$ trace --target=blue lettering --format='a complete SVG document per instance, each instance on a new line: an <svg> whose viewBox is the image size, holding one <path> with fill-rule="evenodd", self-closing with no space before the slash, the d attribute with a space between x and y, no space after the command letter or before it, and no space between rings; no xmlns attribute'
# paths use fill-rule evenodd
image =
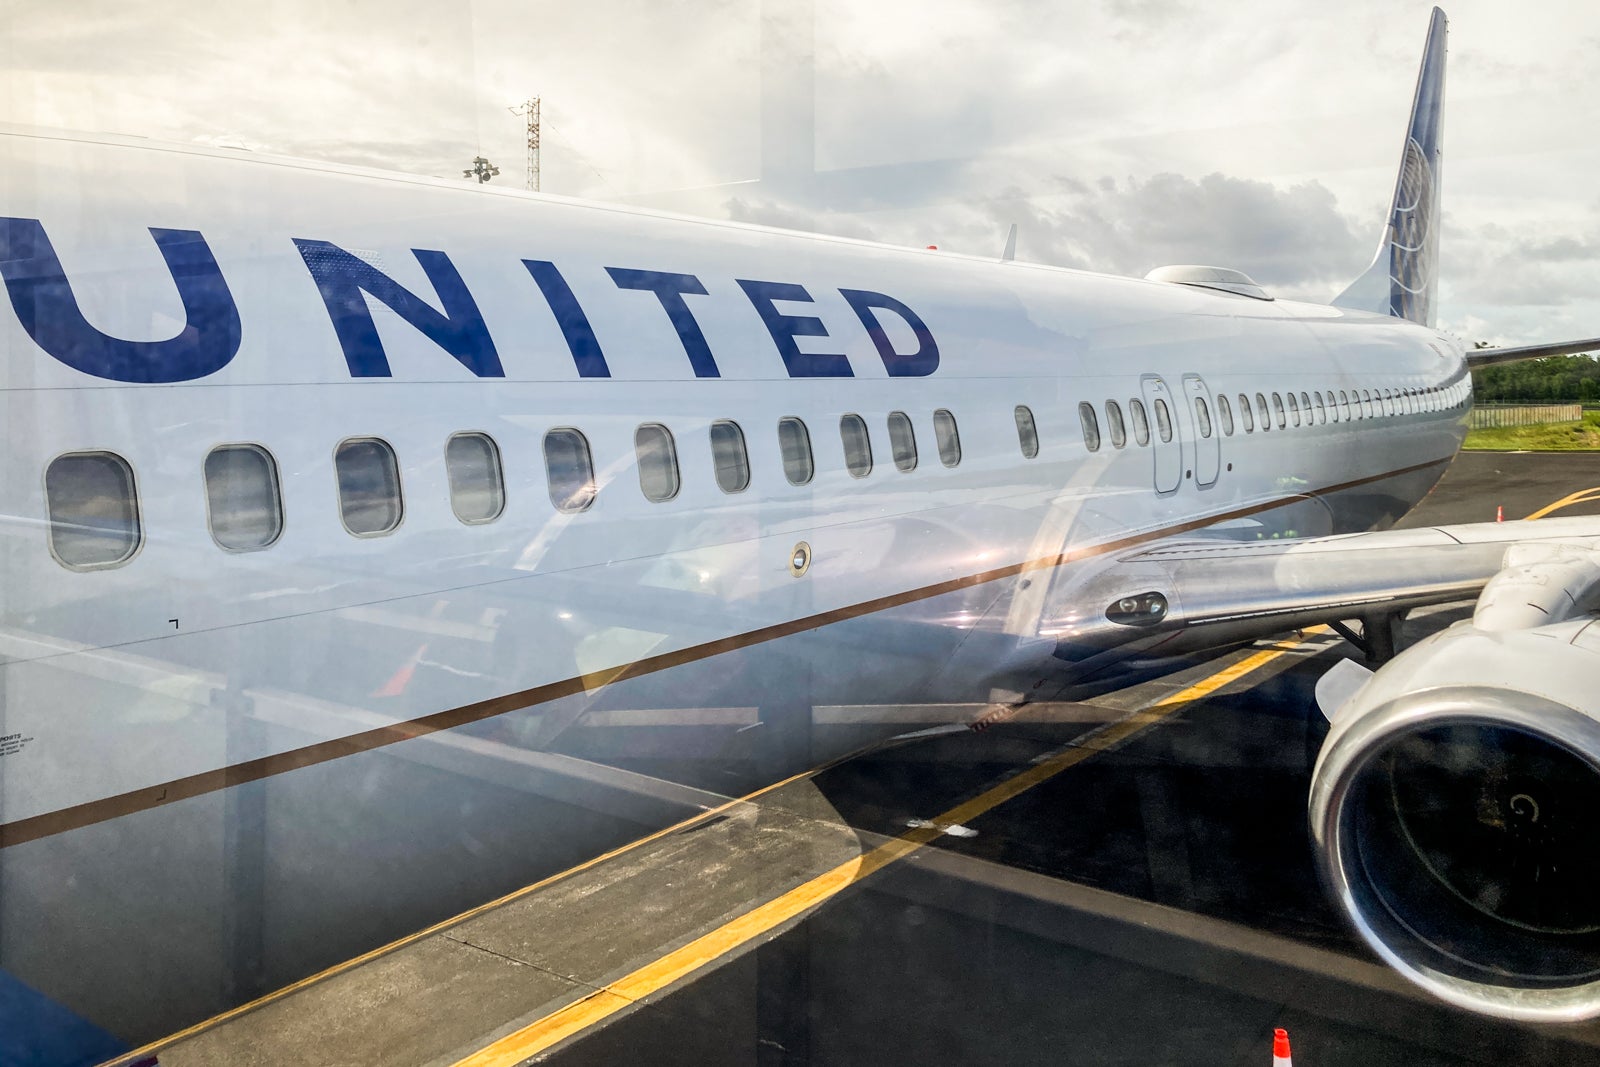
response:
<svg viewBox="0 0 1600 1067"><path fill-rule="evenodd" d="M748 280L737 280L765 325L792 377L851 377L853 373L846 356L842 354L809 354L801 352L794 338L804 336L829 336L823 322L816 317L784 315L774 307L774 301L813 302L808 292L798 284Z"/></svg>
<svg viewBox="0 0 1600 1067"><path fill-rule="evenodd" d="M504 373L499 358L477 305L453 264L442 251L412 250L443 305L442 313L365 261L330 242L293 239L323 298L352 377L388 377L392 373L364 294L370 294L449 353L477 377L502 377Z"/></svg>
<svg viewBox="0 0 1600 1067"><path fill-rule="evenodd" d="M46 353L77 370L104 379L134 383L168 383L198 379L222 369L238 354L242 333L238 310L214 257L200 232L183 230L149 229L175 283L187 320L180 332L165 341L132 341L106 336L86 320L41 223L36 219L0 218L0 270L11 302L25 331Z"/></svg>
<svg viewBox="0 0 1600 1067"><path fill-rule="evenodd" d="M840 292L866 328L890 376L925 376L934 372L939 364L939 350L933 335L924 322L904 304L886 295L869 291L841 289ZM915 353L896 353L873 308L889 311L901 317L912 329L920 346Z"/></svg>
<svg viewBox="0 0 1600 1067"><path fill-rule="evenodd" d="M610 371L590 323L569 286L552 262L524 260L524 265L537 283L556 319L578 371L581 377L610 377Z"/></svg>
<svg viewBox="0 0 1600 1067"><path fill-rule="evenodd" d="M714 378L720 376L712 353L697 322L684 299L684 294L706 295L707 291L702 283L693 275L611 267L606 269L619 288L654 292L677 333L696 376Z"/></svg>

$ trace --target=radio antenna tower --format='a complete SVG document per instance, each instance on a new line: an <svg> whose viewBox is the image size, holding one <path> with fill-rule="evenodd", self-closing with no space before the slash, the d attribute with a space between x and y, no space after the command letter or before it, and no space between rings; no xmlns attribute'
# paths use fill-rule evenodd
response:
<svg viewBox="0 0 1600 1067"><path fill-rule="evenodd" d="M526 188L532 191L539 191L541 182L540 151L540 112L541 98L533 97L519 105L508 109L514 114L526 116L527 145Z"/></svg>

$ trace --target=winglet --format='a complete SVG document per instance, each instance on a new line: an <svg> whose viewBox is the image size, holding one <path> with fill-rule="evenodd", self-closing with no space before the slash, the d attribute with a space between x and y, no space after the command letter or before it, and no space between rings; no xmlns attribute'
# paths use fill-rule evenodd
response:
<svg viewBox="0 0 1600 1067"><path fill-rule="evenodd" d="M1015 258L1018 227L1016 223L1011 223L1001 257L1001 262L1012 262Z"/></svg>
<svg viewBox="0 0 1600 1067"><path fill-rule="evenodd" d="M1417 81L1400 170L1386 226L1376 254L1368 270L1332 302L1338 306L1394 316L1430 326L1434 325L1438 251L1440 167L1442 160L1442 109L1445 79L1447 18L1437 6L1433 12Z"/></svg>

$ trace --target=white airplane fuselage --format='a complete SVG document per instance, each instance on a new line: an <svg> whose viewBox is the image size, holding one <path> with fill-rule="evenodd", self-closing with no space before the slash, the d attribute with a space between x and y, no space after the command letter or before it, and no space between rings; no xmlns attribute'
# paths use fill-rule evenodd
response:
<svg viewBox="0 0 1600 1067"><path fill-rule="evenodd" d="M108 338L158 342L195 332L151 228L201 235L238 315L237 350L194 377L127 381L88 372L46 349L13 306L0 306L0 385L7 439L0 494L0 735L16 739L0 768L0 956L38 957L22 930L59 883L67 857L128 826L262 780L290 792L306 769L437 742L439 730L549 751L581 716L628 708L791 707L1003 700L1066 671L1039 619L1106 607L1061 603L1075 569L1178 532L1249 538L1368 530L1394 521L1432 488L1461 443L1471 394L1459 341L1398 318L1183 286L706 221L334 167L59 135L0 136L4 216L42 227L85 319ZM52 554L45 470L59 456L90 451L122 457L137 483L139 547L118 565L73 569ZM385 365L337 331L312 261L339 284L326 245L346 252L440 312L441 252L482 320L454 353L375 297L364 301ZM270 452L280 481L282 534L258 551L225 551L209 533L205 459L228 443ZM342 522L334 451L352 437L386 441L398 459L404 519L383 536L353 536ZM504 510L491 521L466 524L453 512L445 443L465 431L493 438L504 477ZM585 510L558 510L548 485L544 437L560 427L580 431L592 455L596 493ZM680 485L672 499L652 502L641 489L634 435L646 423L671 431ZM748 447L748 488L726 493L715 480L710 433L714 421L736 422ZM787 478L776 427L786 417L805 422L816 473L801 486ZM870 474L849 473L839 422L862 417L873 447ZM1130 401L1170 407L1173 437L1136 441ZM894 411L910 417L918 450L914 470L898 469L886 423ZM942 462L934 412L954 416L960 459ZM1037 423L1038 455L1025 456L1016 420L1022 404ZM1090 451L1079 408L1093 406L1101 442ZM1128 421L1126 444L1113 444L1107 401ZM686 307L704 346L669 315ZM769 770L798 770L809 753L793 752Z"/></svg>

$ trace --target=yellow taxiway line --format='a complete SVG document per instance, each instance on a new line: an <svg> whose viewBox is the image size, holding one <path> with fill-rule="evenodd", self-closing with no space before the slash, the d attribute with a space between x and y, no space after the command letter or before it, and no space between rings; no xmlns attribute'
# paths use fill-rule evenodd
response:
<svg viewBox="0 0 1600 1067"><path fill-rule="evenodd" d="M1540 519L1556 511L1572 505L1600 500L1600 487L1593 487L1570 494L1526 516L1528 520Z"/></svg>
<svg viewBox="0 0 1600 1067"><path fill-rule="evenodd" d="M965 823L1074 766L1158 724L1178 710L1255 671L1292 650L1281 646L1259 651L1194 684L1075 742L1072 746L860 856L851 859L590 994L498 1040L457 1062L456 1067L512 1067L590 1028L632 1004L702 970L733 951L827 901L850 886L914 852L943 833L945 827Z"/></svg>

